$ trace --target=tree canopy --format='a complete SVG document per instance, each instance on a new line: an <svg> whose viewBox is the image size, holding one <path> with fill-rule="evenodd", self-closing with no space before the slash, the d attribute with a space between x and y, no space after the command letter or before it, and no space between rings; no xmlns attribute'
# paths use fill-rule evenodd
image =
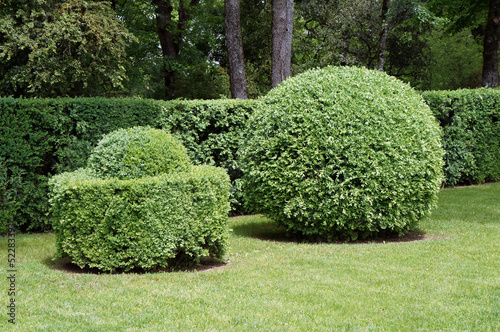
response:
<svg viewBox="0 0 500 332"><path fill-rule="evenodd" d="M233 70L229 64L226 28L224 11L226 0L113 0L109 2L96 0L4 0L5 6L0 7L0 95L35 97L76 96L133 96L162 99L186 98L209 99L231 97L230 78ZM488 5L499 0L389 0L243 0L239 0L239 23L232 21L240 29L241 45L238 68L244 68L248 98L254 98L265 94L272 88L273 54L280 54L277 46L273 46L273 37L280 25L273 22L273 5L286 2L294 3L293 21L287 23L293 30L291 48L284 53L291 55L284 77L293 76L314 67L354 65L380 69L409 83L418 89L450 89L482 86L483 63L499 62L494 53L485 61L485 30L489 15ZM494 51L499 47L488 44L486 49Z"/></svg>
<svg viewBox="0 0 500 332"><path fill-rule="evenodd" d="M1 50L0 55L0 86L2 93L17 96L32 96L43 97L112 95L119 94L126 74L125 67L127 59L126 47L133 38L111 8L108 2L90 2L79 0L68 2L41 0L12 2L8 8L1 12L0 29Z"/></svg>
<svg viewBox="0 0 500 332"><path fill-rule="evenodd" d="M482 86L496 88L499 83L498 60L499 56L500 34L500 0L477 0L473 1L467 0L430 0L428 5L436 14L449 19L448 31L456 33L464 29L472 29L474 33L482 38L483 49L482 70Z"/></svg>

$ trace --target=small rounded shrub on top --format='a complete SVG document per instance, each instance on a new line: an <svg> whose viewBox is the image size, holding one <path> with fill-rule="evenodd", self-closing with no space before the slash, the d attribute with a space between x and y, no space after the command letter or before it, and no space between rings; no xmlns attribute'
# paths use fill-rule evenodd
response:
<svg viewBox="0 0 500 332"><path fill-rule="evenodd" d="M178 171L186 171L190 166L190 161L186 149L179 140L166 132L148 127L135 127L131 128L118 130L104 136L92 153L88 161L88 168L95 172L98 177L103 178L108 178L115 177L121 179L126 179L139 178L147 176L153 176L165 173L170 173Z"/></svg>
<svg viewBox="0 0 500 332"><path fill-rule="evenodd" d="M436 204L437 194L443 179L442 165L443 151L440 141L440 128L422 98L408 85L383 73L355 67L331 67L309 71L285 81L263 98L248 127L248 140L240 150L244 181L245 200L251 209L263 213L285 227L289 233L316 240L329 241L342 238L351 240L387 232L402 235L415 226Z"/></svg>

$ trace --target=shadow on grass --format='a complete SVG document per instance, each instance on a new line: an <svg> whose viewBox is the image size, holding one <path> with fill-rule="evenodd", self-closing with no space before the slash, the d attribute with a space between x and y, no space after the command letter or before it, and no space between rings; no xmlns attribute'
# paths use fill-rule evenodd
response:
<svg viewBox="0 0 500 332"><path fill-rule="evenodd" d="M251 222L235 226L232 227L234 234L238 236L253 238L269 241L288 242L299 242L298 239L295 239L287 235L285 228L281 227L276 224L272 222Z"/></svg>
<svg viewBox="0 0 500 332"><path fill-rule="evenodd" d="M249 222L244 224L233 226L233 233L238 236L253 238L266 241L305 243L327 243L319 238L309 239L300 236L288 235L285 228L269 221L263 222ZM416 229L403 236L399 236L394 233L381 234L376 237L369 237L365 239L359 239L355 241L342 241L342 240L330 242L334 244L354 244L377 243L391 243L420 241L431 240L423 230Z"/></svg>
<svg viewBox="0 0 500 332"><path fill-rule="evenodd" d="M187 272L204 272L223 267L230 264L228 262L224 262L213 258L207 257L201 258L199 263L193 264L180 264L170 267L145 271L140 269L136 269L128 271L123 271L119 270L112 272L104 272L94 268L81 268L77 265L71 262L70 258L58 258L48 257L41 262L51 269L73 274L135 274L158 273Z"/></svg>

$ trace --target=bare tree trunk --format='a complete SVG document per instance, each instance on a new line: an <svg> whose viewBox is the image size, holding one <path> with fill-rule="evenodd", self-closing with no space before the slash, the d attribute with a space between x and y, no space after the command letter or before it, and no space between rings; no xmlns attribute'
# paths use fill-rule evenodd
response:
<svg viewBox="0 0 500 332"><path fill-rule="evenodd" d="M184 5L184 1L180 0L180 6L178 12L179 19L175 30L172 18L173 7L170 0L152 0L152 4L156 6L156 15L157 31L162 52L165 62L170 61L177 61L179 56L180 44L185 28L186 23L189 19L189 11ZM167 98L173 98L174 96L170 92L175 82L175 71L169 66L165 64L163 69L164 73L164 82L167 89ZM192 0L189 5L191 7L198 4L200 0Z"/></svg>
<svg viewBox="0 0 500 332"><path fill-rule="evenodd" d="M485 29L483 57L483 65L482 82L483 86L491 88L496 88L498 85L498 58L499 52L500 30L500 0L489 0L489 6L488 17Z"/></svg>
<svg viewBox="0 0 500 332"><path fill-rule="evenodd" d="M272 9L273 13L272 26L272 65L271 82L273 88L290 76L292 39L293 27L293 17L294 7L293 0L273 0L273 5Z"/></svg>
<svg viewBox="0 0 500 332"><path fill-rule="evenodd" d="M382 26L379 35L379 45L377 53L377 70L384 71L385 54L388 30L387 14L389 5L389 0L382 0L382 11L381 16Z"/></svg>
<svg viewBox="0 0 500 332"><path fill-rule="evenodd" d="M152 4L156 6L156 17L157 31L162 52L163 58L171 58L171 60L178 60L178 55L179 45L174 40L174 36L171 30L172 16L173 8L169 0L153 0ZM163 70L164 79L164 83L168 91L175 81L175 72L164 66Z"/></svg>
<svg viewBox="0 0 500 332"><path fill-rule="evenodd" d="M286 28L285 47L286 51L284 76L287 78L291 76L291 67L292 45L293 29L294 7L294 0L287 0L287 19Z"/></svg>
<svg viewBox="0 0 500 332"><path fill-rule="evenodd" d="M226 43L228 54L228 59L230 82L230 89L232 98L248 99L248 92L246 80L245 68L243 52L243 46L240 19L240 0L225 0L225 17L226 39Z"/></svg>

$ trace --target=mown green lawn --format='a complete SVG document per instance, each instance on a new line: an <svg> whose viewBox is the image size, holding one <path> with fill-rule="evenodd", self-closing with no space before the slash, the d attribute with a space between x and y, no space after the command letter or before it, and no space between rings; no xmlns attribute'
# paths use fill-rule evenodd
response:
<svg viewBox="0 0 500 332"><path fill-rule="evenodd" d="M16 325L8 324L7 310L9 281L4 277L2 283L0 330L41 331L500 331L500 182L481 186L441 190L438 207L429 218L420 224L420 232L413 235L417 241L370 242L349 244L305 244L286 241L279 229L260 215L229 219L233 231L230 242L229 264L209 271L133 274L99 274L82 273L75 269L68 270L64 262L52 260L55 252L54 234L18 235L16 243L17 258L16 291ZM3 277L7 270L7 238L1 238L0 243Z"/></svg>

